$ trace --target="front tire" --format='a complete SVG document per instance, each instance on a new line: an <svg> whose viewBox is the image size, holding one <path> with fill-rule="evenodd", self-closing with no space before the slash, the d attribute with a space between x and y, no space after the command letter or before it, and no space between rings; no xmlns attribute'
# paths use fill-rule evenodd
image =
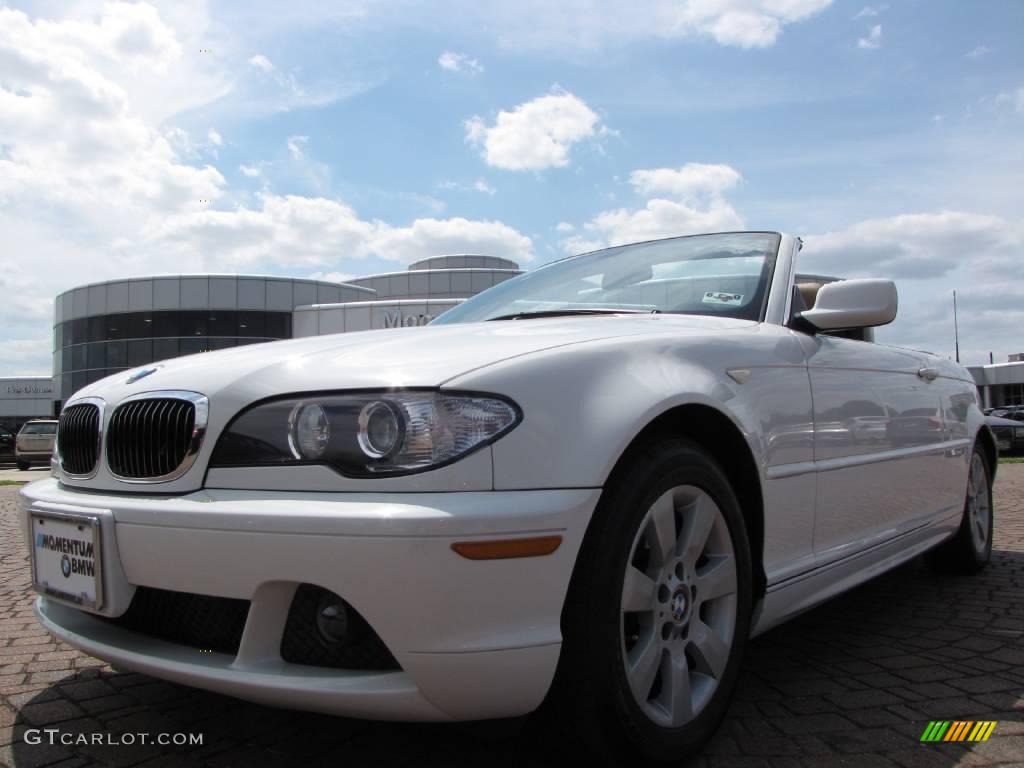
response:
<svg viewBox="0 0 1024 768"><path fill-rule="evenodd" d="M961 524L955 535L927 553L925 557L926 563L937 572L967 574L976 573L987 565L991 556L994 519L992 500L992 475L988 460L980 445L975 445L970 461L967 492Z"/></svg>
<svg viewBox="0 0 1024 768"><path fill-rule="evenodd" d="M563 618L563 649L550 700L592 749L623 760L676 761L697 751L714 732L730 703L750 627L752 596L751 558L743 516L726 476L707 452L687 440L664 440L635 456L606 489L584 541L571 583Z"/></svg>
<svg viewBox="0 0 1024 768"><path fill-rule="evenodd" d="M29 462L17 461L16 464L18 470L23 471L27 471L31 466Z"/></svg>

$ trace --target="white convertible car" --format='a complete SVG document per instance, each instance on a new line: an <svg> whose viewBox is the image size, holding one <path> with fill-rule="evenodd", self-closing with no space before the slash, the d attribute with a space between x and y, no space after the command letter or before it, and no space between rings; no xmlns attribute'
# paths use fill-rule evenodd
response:
<svg viewBox="0 0 1024 768"><path fill-rule="evenodd" d="M427 327L304 338L175 359L98 381L68 400L60 419L53 475L22 490L38 619L53 635L115 666L268 704L364 718L442 721L518 716L542 707L612 753L658 761L694 752L712 732L728 705L748 638L923 552L938 569L974 572L990 559L993 521L991 487L998 454L966 370L932 354L874 344L871 328L894 320L898 295L890 280L840 280L797 273L799 239L774 233L746 232L691 236L623 246L563 259L496 286L446 313Z"/></svg>

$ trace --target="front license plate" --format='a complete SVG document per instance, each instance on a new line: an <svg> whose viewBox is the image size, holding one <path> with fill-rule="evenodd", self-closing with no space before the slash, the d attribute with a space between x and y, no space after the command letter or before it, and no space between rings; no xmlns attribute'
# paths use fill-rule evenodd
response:
<svg viewBox="0 0 1024 768"><path fill-rule="evenodd" d="M997 444L998 450L1002 451L1006 451L1010 450L1011 446L1011 442L1007 440L1005 441L998 441Z"/></svg>
<svg viewBox="0 0 1024 768"><path fill-rule="evenodd" d="M102 574L100 544L100 523L98 517L82 514L65 514L31 511L33 583L36 589L49 596L72 603L81 607L96 610L102 606Z"/></svg>

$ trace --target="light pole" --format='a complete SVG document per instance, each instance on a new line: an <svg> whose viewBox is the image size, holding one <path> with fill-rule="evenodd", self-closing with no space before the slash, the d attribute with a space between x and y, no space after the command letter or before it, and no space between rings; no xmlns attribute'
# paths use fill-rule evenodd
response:
<svg viewBox="0 0 1024 768"><path fill-rule="evenodd" d="M955 345L956 362L960 363L958 330L957 309L957 304L956 291L954 288L953 293L954 317Z"/></svg>

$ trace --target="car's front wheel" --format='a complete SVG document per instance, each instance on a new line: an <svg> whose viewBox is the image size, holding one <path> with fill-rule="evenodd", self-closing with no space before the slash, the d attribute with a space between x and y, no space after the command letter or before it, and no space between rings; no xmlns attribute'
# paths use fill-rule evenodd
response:
<svg viewBox="0 0 1024 768"><path fill-rule="evenodd" d="M709 453L686 440L666 440L635 456L606 489L589 529L572 580L563 619L563 652L549 704L568 710L576 729L593 748L625 760L674 761L693 753L709 738L727 709L750 627L752 589L750 552L743 517L727 478Z"/></svg>
<svg viewBox="0 0 1024 768"><path fill-rule="evenodd" d="M17 461L16 464L18 470L23 471L27 471L31 466L29 462Z"/></svg>

